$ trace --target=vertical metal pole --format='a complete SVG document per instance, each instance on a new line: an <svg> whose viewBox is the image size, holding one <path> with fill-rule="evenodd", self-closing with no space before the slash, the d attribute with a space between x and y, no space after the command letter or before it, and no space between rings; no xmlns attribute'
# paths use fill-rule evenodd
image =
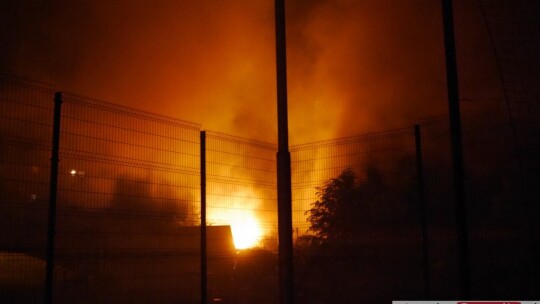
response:
<svg viewBox="0 0 540 304"><path fill-rule="evenodd" d="M207 304L207 252L206 219L206 132L201 130L200 135L200 163L201 193L201 216L200 239L200 243L201 253L200 257L201 269L201 304Z"/></svg>
<svg viewBox="0 0 540 304"><path fill-rule="evenodd" d="M275 0L275 14L276 48L277 86L278 134L277 170L278 196L278 225L279 247L279 291L280 303L284 304L293 303L294 299L293 286L293 264L292 217L291 170L290 154L288 144L288 124L287 101L286 54L285 13L285 5L284 0Z"/></svg>
<svg viewBox="0 0 540 304"><path fill-rule="evenodd" d="M467 208L465 198L465 178L463 158L462 140L461 119L459 101L458 78L455 43L453 16L452 0L442 0L443 19L446 65L447 87L449 108L451 141L452 153L455 208L457 236L458 264L461 292L461 298L465 300L470 297L470 277L468 249L468 223Z"/></svg>
<svg viewBox="0 0 540 304"><path fill-rule="evenodd" d="M55 238L56 228L57 191L58 181L59 148L60 144L60 129L61 115L62 93L56 91L54 101L53 127L52 142L50 178L49 197L48 222L46 252L46 262L45 285L44 304L51 304L53 299L54 275Z"/></svg>
<svg viewBox="0 0 540 304"><path fill-rule="evenodd" d="M418 195L419 199L421 220L422 240L423 266L424 289L426 300L429 299L430 295L429 274L430 274L429 267L429 240L427 216L427 208L425 198L424 168L423 163L422 143L421 136L421 130L419 125L415 125L414 128L415 140L417 172L417 179Z"/></svg>

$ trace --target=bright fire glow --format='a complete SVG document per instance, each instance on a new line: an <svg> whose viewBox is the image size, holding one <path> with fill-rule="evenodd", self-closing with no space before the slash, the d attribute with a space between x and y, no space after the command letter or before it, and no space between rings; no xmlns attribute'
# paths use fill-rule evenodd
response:
<svg viewBox="0 0 540 304"><path fill-rule="evenodd" d="M207 212L207 217L209 225L229 225L231 229L232 237L235 248L239 250L260 246L262 241L270 232L267 226L262 225L261 219L268 220L264 218L259 210L261 209L261 202L256 198L257 194L251 189L247 188L232 192L228 189L215 189L216 193L223 194L216 198L215 203L213 195L210 197ZM231 196L232 200L223 200L223 195Z"/></svg>
<svg viewBox="0 0 540 304"><path fill-rule="evenodd" d="M256 219L252 216L245 216L240 219L236 220L231 226L232 231L233 239L236 249L244 249L254 247L258 244L262 237L262 231L259 224Z"/></svg>

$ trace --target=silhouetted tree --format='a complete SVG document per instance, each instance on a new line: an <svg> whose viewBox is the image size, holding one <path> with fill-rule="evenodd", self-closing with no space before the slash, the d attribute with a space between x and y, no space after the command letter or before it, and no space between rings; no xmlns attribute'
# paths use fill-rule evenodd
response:
<svg viewBox="0 0 540 304"><path fill-rule="evenodd" d="M355 214L358 210L359 196L358 189L355 183L355 173L351 170L346 168L337 178L333 178L321 187L317 187L317 194L319 198L305 214L309 214L308 219L310 223L310 227L308 231L313 233L318 239L330 239L342 237L350 233L353 228L357 223L354 219L357 218Z"/></svg>
<svg viewBox="0 0 540 304"><path fill-rule="evenodd" d="M380 174L373 166L366 168L366 179L359 182L355 173L350 168L343 170L339 176L331 179L322 186L317 188L318 200L312 204L312 208L306 212L310 226L308 231L312 233L315 239L322 242L329 242L354 238L361 231L370 228L397 224L402 217L409 211L411 204L407 204L410 198L410 190L400 189L396 186L391 186L384 182Z"/></svg>
<svg viewBox="0 0 540 304"><path fill-rule="evenodd" d="M301 237L297 240L295 249L298 295L298 303L319 303L354 302L361 298L371 303L382 303L391 300L391 296L400 293L414 296L416 286L421 286L413 279L404 283L402 274L414 272L416 268L410 261L416 260L417 245L406 241L395 241L396 237L405 230L410 230L415 223L413 215L415 194L414 179L410 179L411 173L405 159L396 163L391 174L382 175L375 164L367 166L363 175L359 177L352 169L345 169L337 177L332 178L316 189L318 198L306 213L310 224L307 235Z"/></svg>

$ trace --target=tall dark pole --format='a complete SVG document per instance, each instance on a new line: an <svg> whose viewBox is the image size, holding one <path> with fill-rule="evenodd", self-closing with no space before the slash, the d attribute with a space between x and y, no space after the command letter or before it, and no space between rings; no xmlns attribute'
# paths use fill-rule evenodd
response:
<svg viewBox="0 0 540 304"><path fill-rule="evenodd" d="M293 303L294 299L293 286L292 218L291 197L291 169L290 154L288 144L288 123L287 100L286 53L285 16L285 5L284 0L275 0L276 55L277 75L278 130L277 174L278 192L278 224L279 246L279 289L280 303L285 304Z"/></svg>
<svg viewBox="0 0 540 304"><path fill-rule="evenodd" d="M200 255L201 275L201 304L207 304L207 253L206 220L206 132L201 130L200 135L200 163L201 195L201 216L200 239L200 245L201 251Z"/></svg>
<svg viewBox="0 0 540 304"><path fill-rule="evenodd" d="M470 277L468 249L468 224L467 207L465 197L465 178L463 158L461 122L461 117L459 103L458 77L456 57L455 40L453 18L452 0L442 0L446 65L447 86L449 109L451 139L453 170L454 192L457 235L458 262L458 266L461 289L461 298L465 300L470 297Z"/></svg>
<svg viewBox="0 0 540 304"><path fill-rule="evenodd" d="M430 297L430 288L429 279L430 274L429 267L429 238L427 216L427 209L425 197L424 167L423 162L422 139L420 125L415 125L414 129L416 153L417 175L417 182L421 221L422 239L423 272L424 286L424 292L427 301Z"/></svg>
<svg viewBox="0 0 540 304"><path fill-rule="evenodd" d="M56 92L54 100L53 129L52 141L51 160L49 198L48 221L47 235L46 254L45 292L44 295L44 304L51 304L53 299L54 275L55 240L56 228L57 193L58 187L58 171L59 157L60 135L61 110L62 98L62 93Z"/></svg>

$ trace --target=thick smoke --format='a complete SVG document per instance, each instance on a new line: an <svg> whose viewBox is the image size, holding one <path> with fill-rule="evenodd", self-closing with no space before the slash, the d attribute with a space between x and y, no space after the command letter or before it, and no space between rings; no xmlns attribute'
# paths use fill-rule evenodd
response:
<svg viewBox="0 0 540 304"><path fill-rule="evenodd" d="M200 123L204 128L272 142L276 140L274 21L273 1L126 1L51 1L2 1L0 72L53 83L63 90ZM287 1L289 113L291 142L298 143L407 126L422 117L441 114L446 111L441 9L438 1L424 0L401 1L341 0L294 1ZM477 8L465 1L455 1L459 54L463 96L472 98L501 97L496 77L484 77L479 80L479 73L493 75L494 63Z"/></svg>

